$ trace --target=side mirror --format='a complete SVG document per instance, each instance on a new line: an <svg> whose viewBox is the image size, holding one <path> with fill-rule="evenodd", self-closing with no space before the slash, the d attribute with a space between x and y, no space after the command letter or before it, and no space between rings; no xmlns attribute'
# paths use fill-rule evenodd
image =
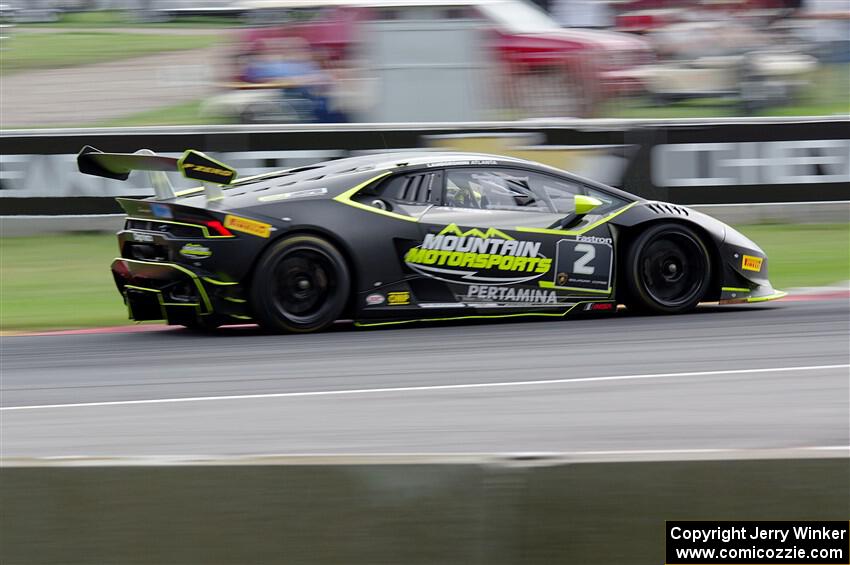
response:
<svg viewBox="0 0 850 565"><path fill-rule="evenodd" d="M603 202L595 198L586 195L576 194L574 197L574 212L576 217L584 216L603 204Z"/></svg>
<svg viewBox="0 0 850 565"><path fill-rule="evenodd" d="M598 199L584 195L576 194L574 197L574 212L566 217L556 226L561 229L566 229L578 223L586 215L604 203Z"/></svg>

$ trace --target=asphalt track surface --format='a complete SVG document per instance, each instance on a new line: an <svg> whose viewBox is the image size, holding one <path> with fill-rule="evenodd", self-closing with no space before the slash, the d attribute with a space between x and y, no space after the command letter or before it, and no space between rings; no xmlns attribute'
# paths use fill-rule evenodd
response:
<svg viewBox="0 0 850 565"><path fill-rule="evenodd" d="M214 335L197 335L184 330L113 334L3 337L0 375L0 455L6 457L101 456L180 456L359 453L674 452L719 449L762 449L850 446L850 301L838 300L701 308L694 314L670 317L615 316L589 319L430 325L363 330L343 325L320 335L267 336L252 328L228 328Z"/></svg>

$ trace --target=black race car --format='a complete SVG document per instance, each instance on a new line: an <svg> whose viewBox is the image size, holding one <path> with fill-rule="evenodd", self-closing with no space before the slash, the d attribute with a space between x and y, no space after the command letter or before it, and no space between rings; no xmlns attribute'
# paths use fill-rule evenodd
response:
<svg viewBox="0 0 850 565"><path fill-rule="evenodd" d="M134 320L159 320L201 329L252 320L273 331L306 332L320 330L339 319L352 319L360 326L397 324L411 321L524 316L563 316L574 311L612 311L621 302L629 308L654 313L686 313L702 301L755 302L783 297L767 280L767 257L757 245L722 222L683 206L652 201L533 162L484 154L418 152L388 153L335 160L237 180L235 170L199 152L189 150L178 160L143 150L134 154L108 154L86 146L77 158L81 172L123 180L134 169L149 170L157 196L145 199L117 199L128 215L124 229L118 233L121 256L112 263L113 276ZM175 193L164 171L178 171L203 183L202 187Z"/></svg>

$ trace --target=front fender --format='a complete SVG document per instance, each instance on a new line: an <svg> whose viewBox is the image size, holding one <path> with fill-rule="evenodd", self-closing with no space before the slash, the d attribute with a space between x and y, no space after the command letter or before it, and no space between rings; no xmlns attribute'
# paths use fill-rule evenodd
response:
<svg viewBox="0 0 850 565"><path fill-rule="evenodd" d="M631 230L645 224L667 221L689 225L706 235L711 240L707 243L717 254L715 264L719 271L715 279L716 285L709 298L718 299L721 303L736 302L753 302L781 298L785 293L774 289L768 279L768 260L766 254L758 245L730 226L710 216L687 207L663 202L650 201L640 203L617 217L613 224Z"/></svg>

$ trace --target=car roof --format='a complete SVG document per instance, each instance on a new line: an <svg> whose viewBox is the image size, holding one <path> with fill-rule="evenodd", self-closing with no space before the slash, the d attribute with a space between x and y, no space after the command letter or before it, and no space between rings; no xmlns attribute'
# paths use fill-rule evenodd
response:
<svg viewBox="0 0 850 565"><path fill-rule="evenodd" d="M312 180L316 177L326 178L363 171L377 171L427 165L439 164L443 166L449 166L453 164L496 164L541 166L537 163L509 157L481 153L434 151L420 151L400 151L375 153L320 162L310 165L266 173L238 180L233 185L243 185L283 177L293 181L301 181Z"/></svg>
<svg viewBox="0 0 850 565"><path fill-rule="evenodd" d="M495 166L520 168L569 178L630 200L639 199L635 195L542 163L506 156L472 152L410 150L373 153L321 162L301 167L276 171L239 179L226 188L224 193L228 206L236 208L256 205L258 191L266 199L281 193L320 188L326 198L333 198L364 181L392 172L404 173L417 171L427 167L440 168L460 166ZM180 204L195 205L206 204L205 198L198 188L179 196Z"/></svg>

